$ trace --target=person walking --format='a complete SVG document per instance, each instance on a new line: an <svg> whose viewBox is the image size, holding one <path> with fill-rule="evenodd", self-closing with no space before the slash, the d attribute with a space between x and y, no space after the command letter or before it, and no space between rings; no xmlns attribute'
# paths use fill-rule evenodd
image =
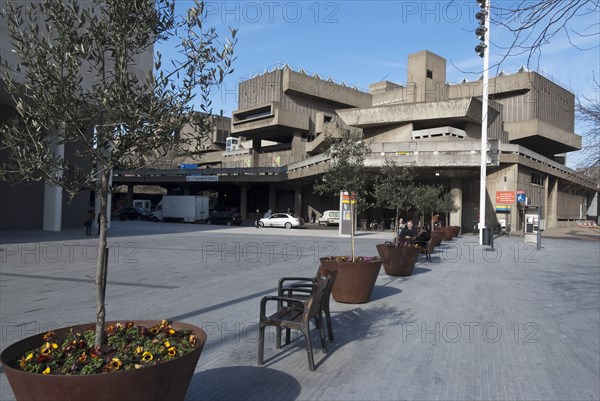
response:
<svg viewBox="0 0 600 401"><path fill-rule="evenodd" d="M86 236L91 236L92 225L95 217L95 213L93 208L89 208L84 218L84 225L86 228Z"/></svg>
<svg viewBox="0 0 600 401"><path fill-rule="evenodd" d="M261 226L259 224L260 220L260 211L258 208L256 211L256 216L255 227L258 228Z"/></svg>

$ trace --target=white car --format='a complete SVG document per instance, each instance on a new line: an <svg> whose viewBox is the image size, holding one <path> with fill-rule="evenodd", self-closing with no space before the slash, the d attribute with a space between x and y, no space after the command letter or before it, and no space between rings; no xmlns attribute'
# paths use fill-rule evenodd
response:
<svg viewBox="0 0 600 401"><path fill-rule="evenodd" d="M303 219L294 215L290 213L275 213L267 217L259 220L259 227L284 227L288 229L295 227L299 227L304 225Z"/></svg>

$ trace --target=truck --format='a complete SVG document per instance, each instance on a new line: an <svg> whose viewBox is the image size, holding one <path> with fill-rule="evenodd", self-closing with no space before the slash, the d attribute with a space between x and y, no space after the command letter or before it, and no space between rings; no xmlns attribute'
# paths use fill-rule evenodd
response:
<svg viewBox="0 0 600 401"><path fill-rule="evenodd" d="M193 223L206 220L209 215L209 197L205 196L173 195L164 195L161 200L157 205L153 215L153 220L158 221L180 221Z"/></svg>
<svg viewBox="0 0 600 401"><path fill-rule="evenodd" d="M142 208L147 210L151 210L151 202L150 200L140 199L135 199L137 200L133 200L133 207Z"/></svg>

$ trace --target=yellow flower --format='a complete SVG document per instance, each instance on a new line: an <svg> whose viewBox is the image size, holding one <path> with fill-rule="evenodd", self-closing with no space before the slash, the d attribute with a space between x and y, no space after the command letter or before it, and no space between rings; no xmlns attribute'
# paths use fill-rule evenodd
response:
<svg viewBox="0 0 600 401"><path fill-rule="evenodd" d="M171 345L169 341L165 341L164 344L164 346L168 348L172 346Z"/></svg>
<svg viewBox="0 0 600 401"><path fill-rule="evenodd" d="M31 353L26 356L26 357L21 359L19 363L20 367L23 368L27 363L29 361L33 358L33 353Z"/></svg>
<svg viewBox="0 0 600 401"><path fill-rule="evenodd" d="M84 351L81 356L77 359L82 363L85 363L87 360L87 355Z"/></svg>
<svg viewBox="0 0 600 401"><path fill-rule="evenodd" d="M110 364L111 371L112 370L120 370L118 369L122 366L122 362L117 358L112 358Z"/></svg>
<svg viewBox="0 0 600 401"><path fill-rule="evenodd" d="M47 368L41 373L45 375L50 374L51 371L49 367L45 367Z"/></svg>
<svg viewBox="0 0 600 401"><path fill-rule="evenodd" d="M142 346L138 346L138 348L137 346L135 352L138 354L143 352L143 348Z"/></svg>
<svg viewBox="0 0 600 401"><path fill-rule="evenodd" d="M53 331L49 331L47 332L43 335L43 339L46 340L53 336L56 333Z"/></svg>
<svg viewBox="0 0 600 401"><path fill-rule="evenodd" d="M45 356L49 355L52 351L52 349L54 349L58 348L58 345L54 343L52 343L46 342L42 347L41 351L42 355L46 355Z"/></svg>
<svg viewBox="0 0 600 401"><path fill-rule="evenodd" d="M175 330L171 328L170 330L169 328L169 334L171 335L175 334Z"/></svg>
<svg viewBox="0 0 600 401"><path fill-rule="evenodd" d="M153 327L150 329L150 333L154 335L158 334L159 332L159 328L157 327Z"/></svg>
<svg viewBox="0 0 600 401"><path fill-rule="evenodd" d="M144 362L151 361L153 359L153 355L149 352L147 351L142 354L142 359Z"/></svg>
<svg viewBox="0 0 600 401"><path fill-rule="evenodd" d="M169 322L168 321L163 319L161 322L161 327L167 327L169 326Z"/></svg>
<svg viewBox="0 0 600 401"><path fill-rule="evenodd" d="M166 351L168 351L168 355L172 357L176 356L177 352L177 351L175 347L171 347Z"/></svg>
<svg viewBox="0 0 600 401"><path fill-rule="evenodd" d="M192 345L196 345L197 341L197 339L192 333L189 337L188 342Z"/></svg>

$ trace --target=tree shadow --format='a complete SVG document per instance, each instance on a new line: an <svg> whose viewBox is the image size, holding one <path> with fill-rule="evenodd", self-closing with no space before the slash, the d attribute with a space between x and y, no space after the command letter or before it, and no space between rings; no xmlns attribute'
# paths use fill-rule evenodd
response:
<svg viewBox="0 0 600 401"><path fill-rule="evenodd" d="M379 300L388 297L398 294L402 292L400 289L392 287L382 286L378 286L376 285L373 290L370 300L371 301Z"/></svg>
<svg viewBox="0 0 600 401"><path fill-rule="evenodd" d="M292 376L280 371L264 367L244 366L232 366L228 367L217 368L195 373L186 396L185 400L216 400L221 401L254 400L261 401L267 399L280 399L293 400L299 397L301 389L300 383Z"/></svg>

